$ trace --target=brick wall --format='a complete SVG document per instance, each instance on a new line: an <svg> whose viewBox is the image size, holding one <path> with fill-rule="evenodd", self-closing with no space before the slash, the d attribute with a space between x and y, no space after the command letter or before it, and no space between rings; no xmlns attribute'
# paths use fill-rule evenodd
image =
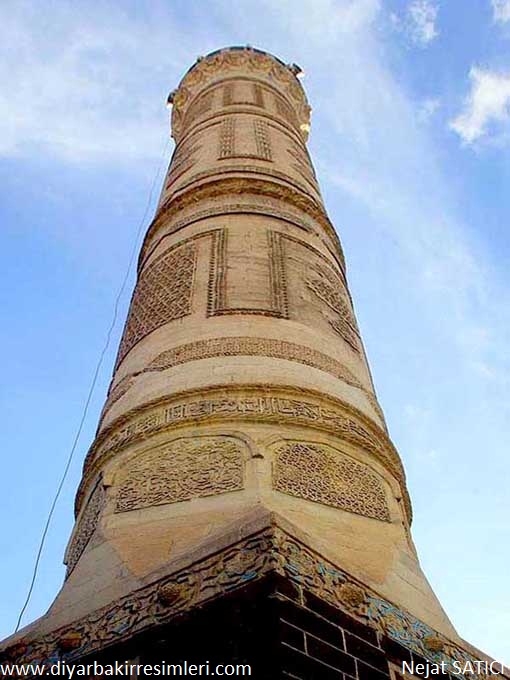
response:
<svg viewBox="0 0 510 680"><path fill-rule="evenodd" d="M259 680L402 680L390 675L389 661L401 668L402 661L424 663L424 659L412 654L402 646L286 579L273 576L262 581L256 582L190 612L163 626L159 626L134 638L130 642L109 649L94 657L105 662L116 659L135 659L140 663L154 663L164 660L168 663L179 663L186 659L190 663L198 664L208 662L211 667L216 663L249 663L252 669L251 679ZM411 680L410 676L405 676L403 680Z"/></svg>
<svg viewBox="0 0 510 680"><path fill-rule="evenodd" d="M276 584L274 595L278 620L279 640L279 665L282 674L276 677L309 680L390 680L390 662L400 669L403 662L425 663L424 659L413 654L399 644L382 635L314 595L303 590L287 580L279 579Z"/></svg>

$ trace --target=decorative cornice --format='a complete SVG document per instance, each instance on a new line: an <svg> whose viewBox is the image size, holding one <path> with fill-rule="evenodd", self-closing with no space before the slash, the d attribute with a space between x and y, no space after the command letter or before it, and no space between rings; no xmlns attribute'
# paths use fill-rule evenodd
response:
<svg viewBox="0 0 510 680"><path fill-rule="evenodd" d="M228 195L260 195L284 201L315 219L324 229L328 236L332 239L339 251L343 263L343 256L337 233L326 214L322 204L314 199L308 194L273 181L257 178L228 177L214 180L192 187L172 198L161 206L146 235L145 242L149 241L154 232L158 229L164 219L191 205L197 205L202 201ZM144 247L141 254L141 262L145 258Z"/></svg>
<svg viewBox="0 0 510 680"><path fill-rule="evenodd" d="M268 216L294 225L300 229L318 236L330 254L341 269L343 274L345 270L345 260L339 242L335 239L333 249L331 242L326 240L308 221L302 219L296 214L261 204L251 203L235 203L212 206L204 210L191 212L187 217L172 221L166 224L167 228L156 240L157 231L163 226L160 220L153 222L147 233L139 258L138 269L139 274L148 259L164 238L174 234L188 226L205 219L228 214L254 214Z"/></svg>
<svg viewBox="0 0 510 680"><path fill-rule="evenodd" d="M293 189L300 191L304 194L310 196L318 205L323 207L318 190L314 187L313 194L309 187L288 173L260 165L246 163L247 160L252 162L258 159L258 156L242 155L224 157L221 163L214 167L197 173L187 178L185 183L178 186L174 193L179 194L183 191L187 190L196 183L211 178L217 179L220 175L232 175L241 174L252 175L254 174L276 179L287 184ZM233 159L239 161L230 165L226 165L223 161L230 161L232 164Z"/></svg>
<svg viewBox="0 0 510 680"><path fill-rule="evenodd" d="M105 464L126 447L155 434L189 424L234 421L278 423L288 425L304 425L333 434L359 447L373 455L399 483L409 524L412 517L411 505L406 487L404 470L399 455L385 432L359 410L347 403L314 390L261 384L241 386L212 386L160 398L133 409L117 418L99 433L85 459L83 474L76 498L76 515L79 511L85 491Z"/></svg>
<svg viewBox="0 0 510 680"><path fill-rule="evenodd" d="M172 95L172 134L177 140L183 129L183 124L187 109L197 93L205 87L220 74L225 74L233 70L241 70L245 73L257 74L276 85L292 104L296 112L300 132L304 139L307 138L310 122L310 108L304 91L294 73L277 59L266 53L248 48L234 49L229 48L212 54L200 59L186 74Z"/></svg>
<svg viewBox="0 0 510 680"><path fill-rule="evenodd" d="M306 144L301 133L297 131L295 126L289 123L268 110L258 108L252 103L236 104L229 105L228 113L241 113L253 114L255 107L257 116L267 121L270 127L288 135L290 140L297 142L302 145ZM225 109L220 109L205 113L204 115L196 120L192 120L188 126L188 120L184 121L186 129L180 137L177 145L182 145L191 137L199 133L219 124L225 115ZM216 84L221 84L231 80L235 82L242 80L255 83L258 80L236 76L230 79L223 79ZM207 90L200 94L202 98ZM211 90L216 86L211 85ZM277 89L271 88L276 93ZM191 106L187 111L191 110Z"/></svg>
<svg viewBox="0 0 510 680"><path fill-rule="evenodd" d="M380 408L372 392L366 389L356 377L343 363L324 353L302 345L282 340L254 337L227 336L227 337L205 339L177 346L161 353L150 362L144 369L125 376L117 387L113 389L107 400L102 413L101 420L112 405L126 393L133 384L133 379L145 373L163 371L191 361L228 356L257 356L281 359L309 366L325 372L362 391L376 411L382 417Z"/></svg>
<svg viewBox="0 0 510 680"><path fill-rule="evenodd" d="M444 663L447 671L455 673L454 661L463 665L479 661L472 654L407 611L392 603L291 535L272 525L180 570L155 581L73 623L36 638L19 638L2 652L4 659L17 664L50 664L60 660L69 663L116 644L127 641L138 634L170 621L181 614L273 574L277 574L291 580L299 590L310 592L345 612L349 616L433 663Z"/></svg>

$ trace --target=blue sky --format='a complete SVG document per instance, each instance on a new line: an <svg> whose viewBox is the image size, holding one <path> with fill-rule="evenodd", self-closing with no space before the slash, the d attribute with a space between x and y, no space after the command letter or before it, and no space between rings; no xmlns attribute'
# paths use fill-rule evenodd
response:
<svg viewBox="0 0 510 680"><path fill-rule="evenodd" d="M4 283L0 290L2 375L0 444L2 452L0 638L12 631L25 596L42 527L70 447L154 175L169 152L166 96L197 56L230 44L251 44L301 66L313 111L310 147L329 212L343 242L357 314L391 435L404 460L415 514L413 533L425 572L461 635L498 659L510 662L509 516L510 372L510 292L508 220L510 205L510 0L309 0L100 2L5 1L0 8L0 201ZM62 555L72 526L72 505L84 455L92 439L108 383L133 281L132 276L78 449L48 537L34 594L24 621L30 622L50 605L63 579Z"/></svg>

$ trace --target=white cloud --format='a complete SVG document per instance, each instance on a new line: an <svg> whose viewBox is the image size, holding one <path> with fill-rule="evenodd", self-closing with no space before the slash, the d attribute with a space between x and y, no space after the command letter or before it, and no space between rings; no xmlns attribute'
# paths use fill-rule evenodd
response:
<svg viewBox="0 0 510 680"><path fill-rule="evenodd" d="M426 46L439 35L436 24L438 10L437 6L428 0L414 0L409 6L407 11L409 19L410 36L415 44L422 46Z"/></svg>
<svg viewBox="0 0 510 680"><path fill-rule="evenodd" d="M510 21L510 0L492 0L493 16L493 20L497 23L505 23Z"/></svg>
<svg viewBox="0 0 510 680"><path fill-rule="evenodd" d="M408 6L404 15L400 16L394 12L390 14L389 19L394 29L405 34L413 44L421 47L425 47L440 35L436 25L438 10L438 6L429 0L413 0Z"/></svg>
<svg viewBox="0 0 510 680"><path fill-rule="evenodd" d="M439 109L441 105L440 99L436 98L429 98L424 100L419 104L418 111L418 118L421 122L425 123L429 121Z"/></svg>
<svg viewBox="0 0 510 680"><path fill-rule="evenodd" d="M470 144L481 138L491 135L501 136L507 131L510 120L510 74L501 74L473 66L470 71L471 90L464 103L464 109L456 118L451 121L450 126L462 139L465 143Z"/></svg>
<svg viewBox="0 0 510 680"><path fill-rule="evenodd" d="M44 4L22 1L3 6L0 29L0 156L28 156L40 151L71 162L123 159L127 161L160 156L162 135L167 128L164 102L169 91L176 83L185 62L189 61L190 44L187 37L169 17L163 34L154 19L143 21L124 12L121 7L102 3L100 11L86 9L84 5L63 3L52 6L50 21Z"/></svg>
<svg viewBox="0 0 510 680"><path fill-rule="evenodd" d="M403 259L414 272L414 284L421 289L422 303L435 316L440 309L443 327L437 333L448 332L448 342L454 342L458 358L468 370L485 362L499 372L504 382L510 377L503 338L507 336L506 325L510 323L506 312L494 303L503 292L491 275L489 267L477 250L461 217L461 206L457 205L447 172L439 166L437 148L428 133L428 126L422 124L422 117L434 115L442 103L436 99L425 100L420 111L388 69L378 43L376 17L349 39L341 51L328 56L329 46L311 45L305 62L309 74L322 68L327 77L322 96L314 97L315 111L320 120L312 124L312 142L315 124L335 142L321 146L321 154L315 156L319 162L319 174L326 186L330 185L330 202L334 209L338 188L359 205L364 205L374 222L398 248ZM475 337L480 326L488 329L486 342L466 343L465 337ZM342 199L337 210L342 214ZM426 195L434 200L423 200Z"/></svg>

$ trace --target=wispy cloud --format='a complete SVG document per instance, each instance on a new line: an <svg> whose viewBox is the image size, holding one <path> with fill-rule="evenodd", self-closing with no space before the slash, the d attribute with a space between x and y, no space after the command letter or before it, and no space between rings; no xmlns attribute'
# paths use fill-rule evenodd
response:
<svg viewBox="0 0 510 680"><path fill-rule="evenodd" d="M408 9L408 14L410 19L411 35L415 43L419 45L426 45L439 36L436 26L438 7L429 0L414 0L410 5Z"/></svg>
<svg viewBox="0 0 510 680"><path fill-rule="evenodd" d="M445 321L441 333L455 342L458 357L469 370L484 363L496 367L503 382L510 380L505 344L510 323L507 312L494 302L502 293L490 272L490 266L477 251L462 217L462 211L450 189L451 183L446 171L437 162L438 152L426 126L417 114L417 105L396 79L388 66L378 38L378 14L376 9L342 47L330 57L328 46L311 45L305 62L327 74L328 85L320 91L327 92L315 105L321 113L320 126L335 144L324 145L318 157L321 178L351 197L360 205L364 205L378 227L386 232L391 242L397 245L404 260L413 268L415 281L424 306L441 311ZM441 103L433 99L424 103L424 116L432 115ZM465 337L479 337L478 328L488 329L483 343L465 343ZM434 197L429 202L424 196Z"/></svg>
<svg viewBox="0 0 510 680"><path fill-rule="evenodd" d="M468 307L480 304L487 287L483 266L467 241L447 187L449 183L436 163L434 146L422 121L433 115L440 103L435 99L424 100L419 110L393 75L386 62L378 24L382 16L380 0L317 0L303 3L299 13L291 0L259 0L264 12L248 10L248 3L233 4L228 0L217 0L215 7L215 33L211 33L207 16L191 23L184 32L166 4L154 3L157 11L146 18L131 17L114 4L106 4L97 16L78 5L57 5L51 22L44 21L44 8L35 3L12 3L4 13L0 39L0 74L5 85L0 92L0 155L43 153L59 156L67 162L127 160L161 154L161 130L166 127L163 95L177 83L185 66L198 55L222 45L250 43L273 51L289 61L298 60L313 76L310 82L323 133L335 143L325 144L317 155L325 179L359 201L386 227L409 259L414 261L427 294L442 295L442 305L451 304L456 333L469 333L470 319L478 316ZM510 78L473 69L473 91L463 113L451 124L469 142L484 134L491 120L507 121L510 92ZM407 7L407 19L419 27L424 42L436 37L437 4L416 0ZM435 201L423 206L423 195L434 195ZM342 157L342 169L338 169L337 157ZM488 305L480 315L487 316Z"/></svg>
<svg viewBox="0 0 510 680"><path fill-rule="evenodd" d="M439 98L428 98L419 103L417 116L419 120L424 123L428 122L437 112L441 106L441 102Z"/></svg>
<svg viewBox="0 0 510 680"><path fill-rule="evenodd" d="M494 138L505 139L509 133L510 115L510 74L499 73L473 66L470 71L471 89L464 103L463 111L451 121L450 126L461 138L465 144L471 144L482 138Z"/></svg>
<svg viewBox="0 0 510 680"><path fill-rule="evenodd" d="M492 0L493 18L494 22L499 23L505 23L510 21L510 0Z"/></svg>
<svg viewBox="0 0 510 680"><path fill-rule="evenodd" d="M172 87L188 53L189 42L169 16L163 34L155 20L134 19L118 7L103 2L99 13L84 4L53 4L49 18L47 8L42 4L21 1L3 6L0 30L0 156L31 155L39 151L73 162L96 160L135 159L160 155L162 125L165 120L164 100L166 95L162 79L165 68L168 90Z"/></svg>
<svg viewBox="0 0 510 680"><path fill-rule="evenodd" d="M405 12L402 16L395 13L390 14L390 19L395 29L404 33L413 44L420 47L425 47L440 35L437 26L438 5L428 0L412 0Z"/></svg>

